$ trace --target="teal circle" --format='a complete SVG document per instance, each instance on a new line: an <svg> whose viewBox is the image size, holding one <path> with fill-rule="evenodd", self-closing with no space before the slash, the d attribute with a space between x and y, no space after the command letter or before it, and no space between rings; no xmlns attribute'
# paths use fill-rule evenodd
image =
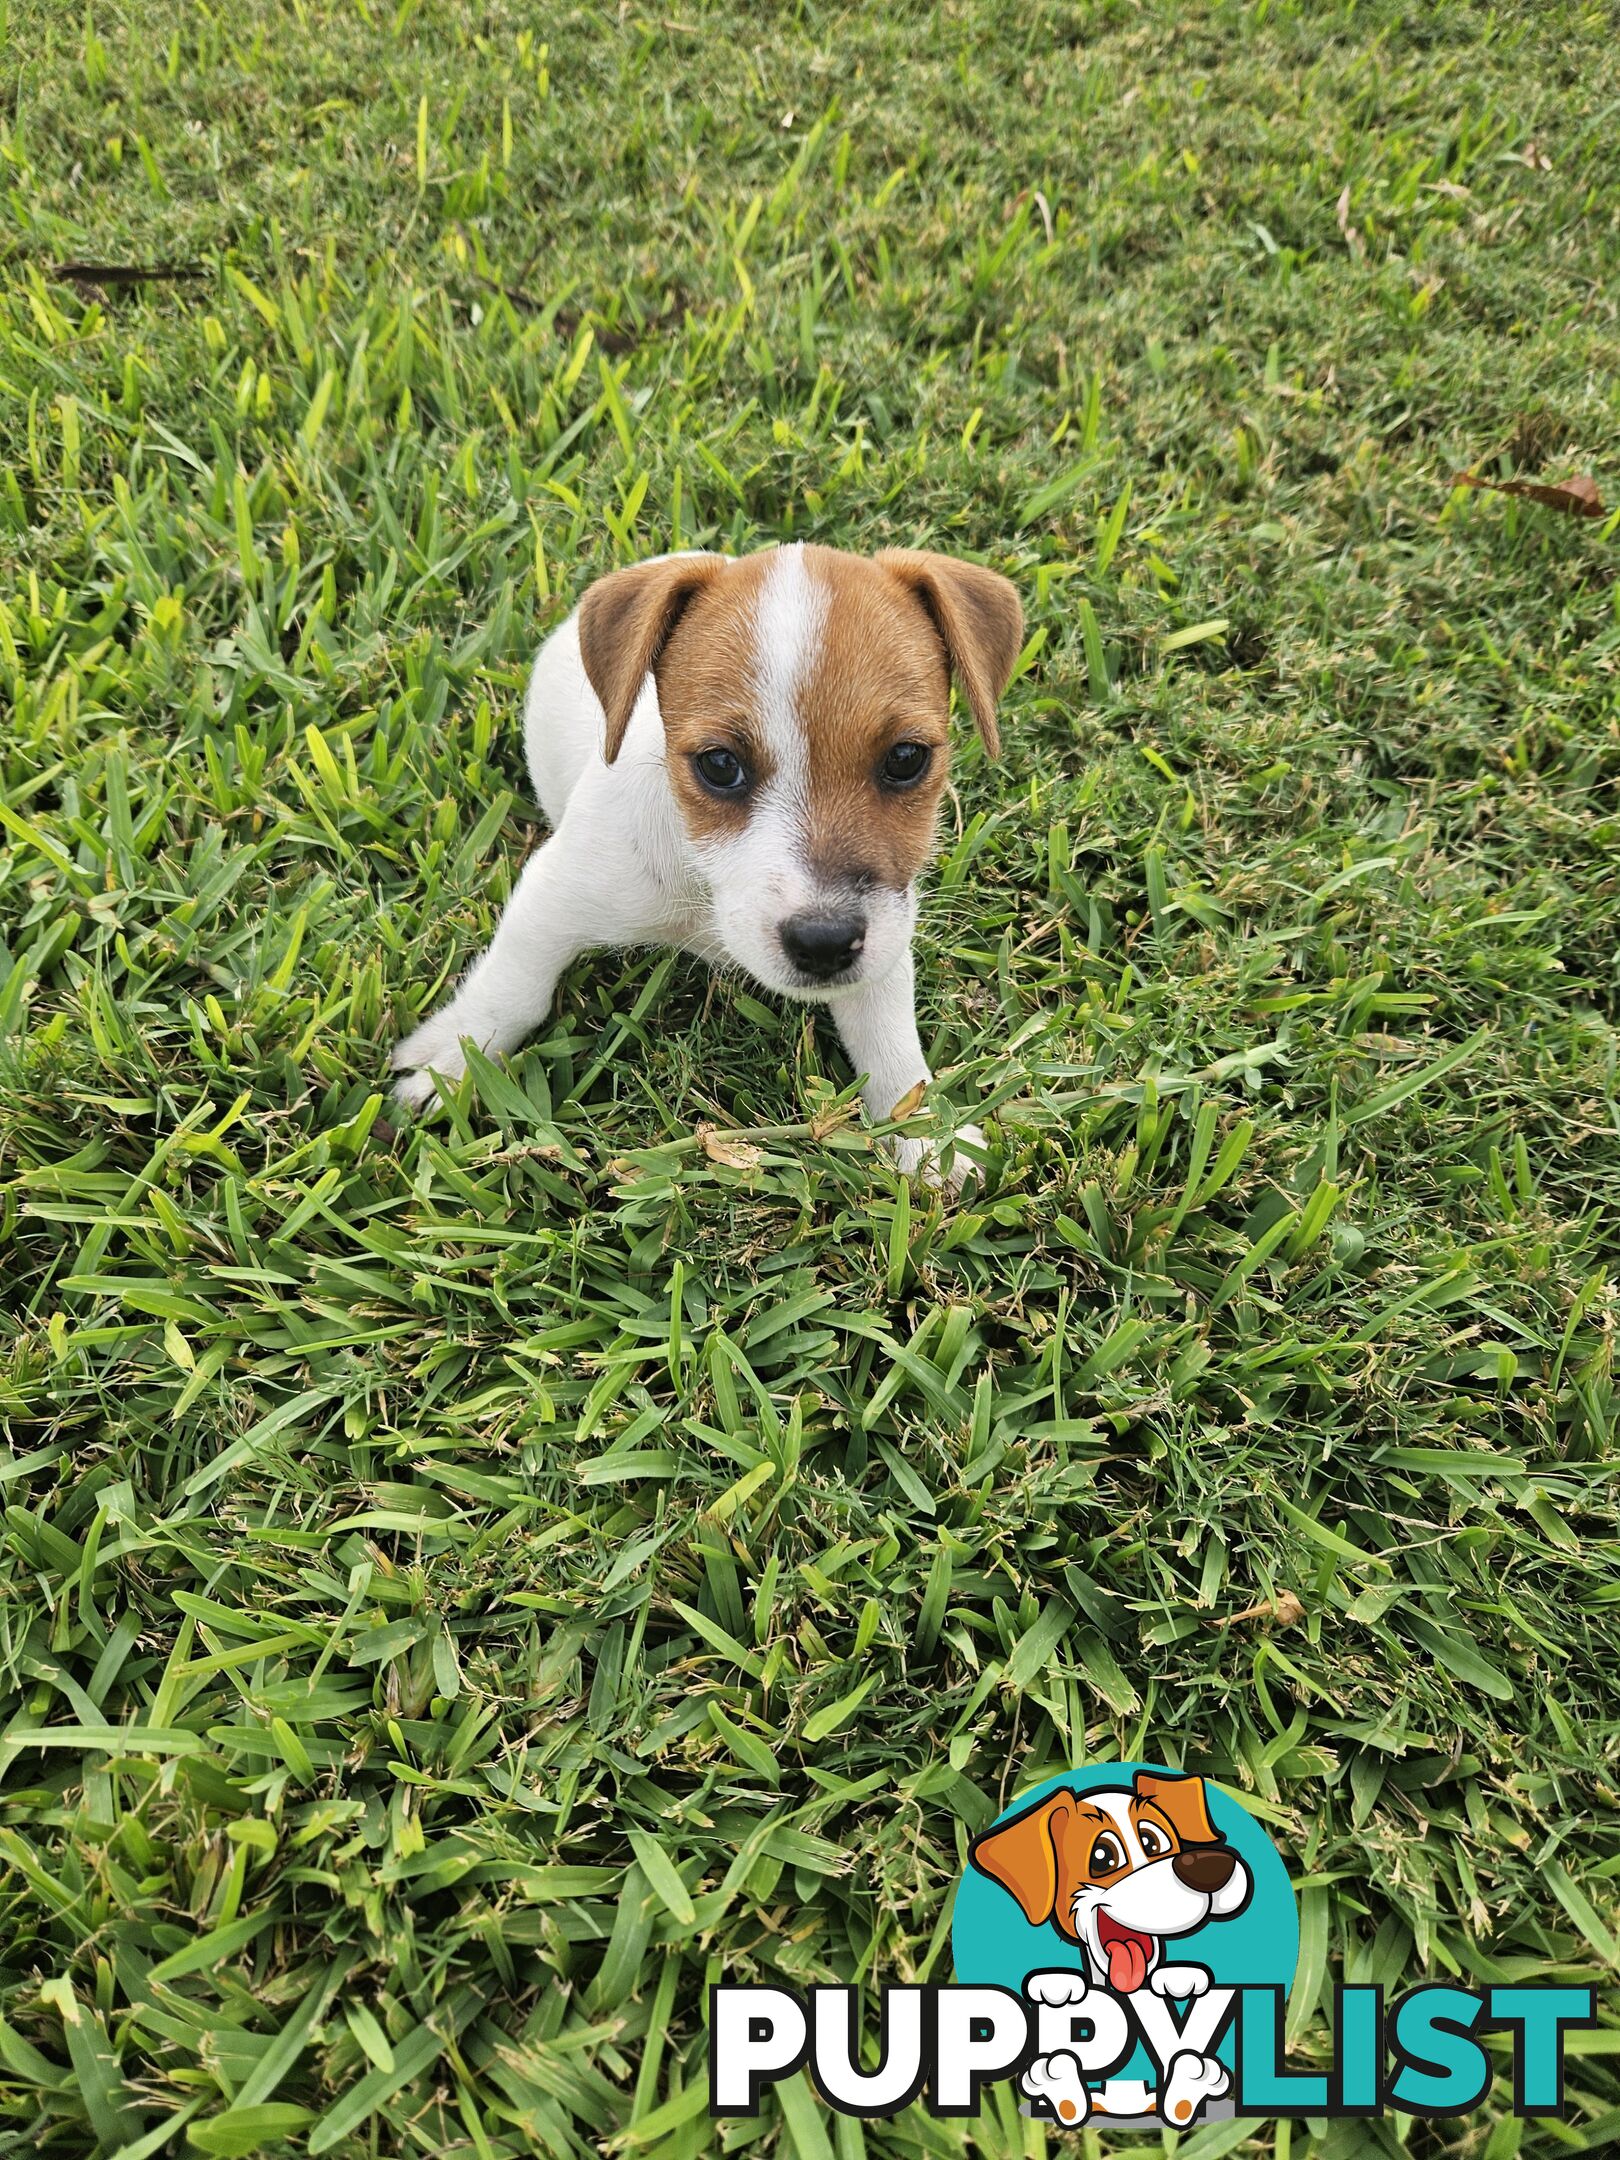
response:
<svg viewBox="0 0 1620 2160"><path fill-rule="evenodd" d="M1253 1887L1248 1905L1234 1917L1210 1920L1202 1929L1174 1940L1173 1958L1207 1967L1216 1986L1269 1985L1289 1990L1300 1948L1297 1908L1286 1866L1265 1831L1239 1802L1210 1782L1204 1793L1212 1823L1247 1866ZM952 1954L958 1984L995 1985L1020 1993L1027 1975L1038 1970L1086 1970L1085 1953L1049 1924L1031 1926L1013 1895L969 1862L959 1882L952 1919ZM1169 1777L1185 1774L1156 1763L1093 1763L1059 1774L1028 1790L995 1818L995 1828L1063 1788L1078 1794L1129 1786L1140 1771ZM1152 2063L1140 2047L1116 2076L1152 2079ZM1230 2031L1216 2052L1231 2069L1233 2037Z"/></svg>

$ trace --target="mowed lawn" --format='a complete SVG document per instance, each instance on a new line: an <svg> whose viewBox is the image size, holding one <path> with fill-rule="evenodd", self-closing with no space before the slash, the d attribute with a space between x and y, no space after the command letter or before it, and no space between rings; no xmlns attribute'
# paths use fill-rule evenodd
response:
<svg viewBox="0 0 1620 2160"><path fill-rule="evenodd" d="M1609 8L1414 1L527 9L507 0L10 3L0 40L6 233L0 271L0 1478L0 2111L9 2147L65 2155L942 2155L1100 2151L1021 2120L1005 2087L982 2122L827 2117L801 2078L753 2125L707 2118L706 1984L950 1979L950 1893L970 1836L1027 1784L1076 1761L1147 1757L1224 1780L1275 1835L1300 1889L1304 1949L1288 2022L1299 2066L1325 2059L1333 1981L1614 1979L1620 1594L1614 1512L1620 877L1620 610L1615 523L1450 485L1459 470L1620 488L1620 62ZM387 1052L482 944L540 827L520 754L519 699L533 647L599 573L668 547L791 539L970 552L1018 581L1030 635L992 767L962 729L918 969L940 1099L992 1132L987 1179L959 1208L899 1187L851 1109L855 1083L826 1024L666 953L582 960L534 1044L416 1125L390 1114ZM1465 2123L1210 2127L1182 2154L1598 2154L1620 2141L1612 1996L1571 2062L1564 2124L1516 2122L1507 2075Z"/></svg>

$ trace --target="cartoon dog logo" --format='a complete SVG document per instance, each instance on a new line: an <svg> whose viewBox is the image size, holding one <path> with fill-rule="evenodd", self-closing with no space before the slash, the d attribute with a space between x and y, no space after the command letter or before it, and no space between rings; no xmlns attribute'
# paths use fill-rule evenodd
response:
<svg viewBox="0 0 1620 2160"><path fill-rule="evenodd" d="M1079 2007L1094 1987L1120 1997L1197 1998L1210 1988L1209 1969L1168 1959L1164 1946L1245 1909L1254 1887L1245 1864L1215 1829L1201 1777L1141 1772L1126 1786L1079 1793L1062 1789L981 1835L969 1848L973 1865L1013 1895L1031 1926L1049 1925L1084 1952L1086 1973L1058 1970L1031 1974L1025 1989L1038 2004ZM1107 2096L1086 2089L1075 2057L1064 2050L1041 2056L1024 2075L1023 2090L1072 2127L1093 2111L1113 2113L1157 2099L1161 2117L1184 2128L1202 2103L1227 2091L1228 2073L1216 2059L1190 2047L1173 2055L1158 2097L1132 2080L1128 2101L1123 2080Z"/></svg>

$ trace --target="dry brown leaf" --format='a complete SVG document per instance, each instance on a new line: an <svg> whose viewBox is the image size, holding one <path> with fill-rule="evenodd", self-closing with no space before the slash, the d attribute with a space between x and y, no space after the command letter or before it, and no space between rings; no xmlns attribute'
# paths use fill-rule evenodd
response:
<svg viewBox="0 0 1620 2160"><path fill-rule="evenodd" d="M890 1113L891 1120L902 1121L911 1117L921 1105L926 1091L927 1082L919 1082L910 1089L894 1106Z"/></svg>
<svg viewBox="0 0 1620 2160"><path fill-rule="evenodd" d="M722 1166L738 1169L747 1169L755 1166L763 1159L761 1149L710 1125L700 1124L697 1129L705 1154L710 1161Z"/></svg>
<svg viewBox="0 0 1620 2160"><path fill-rule="evenodd" d="M1272 1619L1281 1627L1291 1627L1299 1624L1305 1618L1305 1607L1296 1594L1289 1590L1284 1590L1273 1600L1262 1600L1213 1624L1222 1628L1257 1619Z"/></svg>
<svg viewBox="0 0 1620 2160"><path fill-rule="evenodd" d="M1608 513L1591 474L1579 474L1564 482L1546 483L1523 480L1499 480L1467 473L1453 475L1453 486L1489 490L1531 500L1566 515L1591 518L1604 516Z"/></svg>
<svg viewBox="0 0 1620 2160"><path fill-rule="evenodd" d="M850 1124L857 1114L855 1104L837 1103L813 1113L808 1121L808 1130L811 1138L818 1143Z"/></svg>
<svg viewBox="0 0 1620 2160"><path fill-rule="evenodd" d="M1359 258L1365 253L1365 243L1360 233L1349 221L1351 190L1347 182L1336 205L1336 221L1342 237L1353 256Z"/></svg>

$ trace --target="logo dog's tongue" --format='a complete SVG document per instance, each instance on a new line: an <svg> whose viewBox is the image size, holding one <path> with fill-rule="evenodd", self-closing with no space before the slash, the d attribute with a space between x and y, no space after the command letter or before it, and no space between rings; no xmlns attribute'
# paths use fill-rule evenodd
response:
<svg viewBox="0 0 1620 2160"><path fill-rule="evenodd" d="M1109 1963L1108 1985L1115 1994L1131 1995L1141 1987L1146 1977L1150 1946L1148 1938L1135 1932L1121 1929L1105 1914L1100 1917L1099 1940Z"/></svg>

